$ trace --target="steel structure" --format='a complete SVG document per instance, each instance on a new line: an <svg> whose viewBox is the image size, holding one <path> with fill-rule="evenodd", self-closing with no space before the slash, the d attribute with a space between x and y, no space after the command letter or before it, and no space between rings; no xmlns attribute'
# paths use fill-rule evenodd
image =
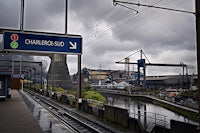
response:
<svg viewBox="0 0 200 133"><path fill-rule="evenodd" d="M186 69L186 77L187 75L187 69L190 68L194 68L193 66L184 64L183 63L177 64L170 64L154 63L147 63L146 64L145 59L139 59L137 63L135 62L130 62L124 61L126 62L119 61L115 63L120 64L124 64L126 65L133 64L138 66L137 77L137 85L141 85L141 81L140 79L141 77L140 68L143 68L143 80L142 87L145 88L146 88L146 67L149 66L157 66L168 67L166 66L173 67L182 67L183 71L183 79L181 80L184 80L184 74Z"/></svg>

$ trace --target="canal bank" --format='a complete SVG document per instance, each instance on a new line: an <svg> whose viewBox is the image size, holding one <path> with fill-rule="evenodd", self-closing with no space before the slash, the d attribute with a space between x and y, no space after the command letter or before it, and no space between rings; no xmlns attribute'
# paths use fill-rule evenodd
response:
<svg viewBox="0 0 200 133"><path fill-rule="evenodd" d="M197 133L197 127L199 126L189 123L185 122L183 117L181 117L182 121L183 122L179 121L180 116L161 110L161 112L153 113L148 111L149 109L154 111L157 110L159 111L161 107L157 108L156 109L156 105L144 104L144 102L135 102L140 106L136 107L132 101L131 102L132 97L123 96L119 95L111 95L110 98L111 99L107 98L108 103L104 104L100 104L99 102L88 100L83 99L81 109L79 113L83 111L83 112L96 116L95 122L96 121L100 121L104 123L109 123L107 126L111 124L113 128L126 129L125 132L134 131L138 133L144 133L142 132L153 133L164 133L162 132L169 133L176 132L187 133L190 131L193 133ZM60 103L72 106L74 106L74 102L76 103L75 105L77 105L76 100L73 102L70 102L71 97L68 97L70 96L64 94L60 95L61 94L54 93L53 99ZM125 108L115 106L115 102L117 102L121 105L124 105ZM176 118L174 117L179 118L173 120L170 118ZM164 119L160 118L160 116L164 116ZM145 113L144 108L146 108L146 112ZM132 111L134 109L137 111ZM160 115L162 113L164 115Z"/></svg>
<svg viewBox="0 0 200 133"><path fill-rule="evenodd" d="M157 98L149 95L143 95L139 94L135 95L136 94L130 94L127 92L111 91L104 91L100 90L99 92L103 94L103 95L106 94L117 96L122 96L130 98L133 98L146 103L150 103L155 105L160 106L167 109L172 111L176 113L193 121L196 122L198 121L198 110L193 109L186 107L173 103Z"/></svg>

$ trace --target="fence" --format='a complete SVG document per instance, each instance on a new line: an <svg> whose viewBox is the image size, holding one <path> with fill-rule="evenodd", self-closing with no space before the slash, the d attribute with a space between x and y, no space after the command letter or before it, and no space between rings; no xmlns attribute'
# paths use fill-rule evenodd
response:
<svg viewBox="0 0 200 133"><path fill-rule="evenodd" d="M145 129L150 123L156 125L162 126L168 128L170 128L170 125L168 121L167 123L167 116L165 115L160 114L151 112L143 111L144 110L139 110L135 111L134 109L134 112L129 112L129 117L135 118L139 120L140 120L140 121Z"/></svg>

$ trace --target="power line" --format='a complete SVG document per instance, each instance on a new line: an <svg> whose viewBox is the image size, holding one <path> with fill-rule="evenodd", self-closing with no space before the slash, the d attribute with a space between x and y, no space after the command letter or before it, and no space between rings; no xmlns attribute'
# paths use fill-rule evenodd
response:
<svg viewBox="0 0 200 133"><path fill-rule="evenodd" d="M96 27L97 25L100 26L105 20L106 19L110 17L111 15L112 17L114 12L112 11L108 13L107 12L105 16L98 17L99 21L100 22L98 22L92 26L91 27L91 28L88 32L87 30L83 31L83 34L87 34L84 36L91 36L86 40L88 41L89 40L93 40L91 39L95 38L97 37L94 35L89 35L92 34L96 34L96 30L94 30L98 27ZM113 20L112 18L113 22L115 19L116 18L120 20L122 20L128 16L126 16L129 12L132 16L132 12L131 14L129 10L128 12L124 13L119 16L114 18ZM120 14L122 12L119 10L115 10L119 13L116 14ZM105 8L107 9L101 9L104 11L108 10L110 8ZM102 27L102 28L106 28L109 26L104 27L106 26ZM129 0L126 1L128 2Z"/></svg>
<svg viewBox="0 0 200 133"><path fill-rule="evenodd" d="M121 62L122 61L126 58L128 58L133 55L141 51L142 50L139 50L135 52L122 59L116 62Z"/></svg>
<svg viewBox="0 0 200 133"><path fill-rule="evenodd" d="M182 10L169 8L165 7L161 7L152 5L141 4L139 3L129 2L121 1L113 0L113 3L118 3L129 4L134 5L147 7L151 8L155 8L167 10L179 12L188 13L196 15L196 13L194 12Z"/></svg>
<svg viewBox="0 0 200 133"><path fill-rule="evenodd" d="M119 16L121 17L115 17L118 18L120 21L116 23L109 26L103 27L100 29L106 29L104 30L100 33L100 36L95 35L97 36L96 37L92 36L85 41L85 43L90 42L96 38L97 37L101 37L103 33L104 33L110 30L111 29L112 29L118 26L119 25L124 24L122 23L127 22L125 21L130 19L128 18L132 19L135 15L136 14L132 15L132 12L131 14L129 10L128 12L124 13L121 15ZM130 13L131 15L132 16L127 18L127 16L124 16ZM100 23L101 23L104 21L100 22L97 24L100 25ZM87 44L85 45L83 46L85 46L89 45Z"/></svg>
<svg viewBox="0 0 200 133"><path fill-rule="evenodd" d="M117 3L116 3L117 4L114 6L119 5L123 7L127 8L136 12L137 15L138 11L134 9L121 4Z"/></svg>
<svg viewBox="0 0 200 133"><path fill-rule="evenodd" d="M143 50L141 50L142 53L145 57L149 63L150 63L149 59L148 59Z"/></svg>
<svg viewBox="0 0 200 133"><path fill-rule="evenodd" d="M98 38L96 38L91 39L91 41L95 39L97 39L100 37L104 36L106 34L102 34L104 33L111 29L113 30L113 31L117 29L118 30L120 30L119 27L120 29L119 25L126 23L132 20L132 18L136 17L137 15L138 14L134 14L134 16L125 20L125 21L120 22L122 23L117 23L117 24L112 26L108 29L105 30L98 36ZM150 8L148 7L144 9L139 12L140 14ZM134 26L135 28L134 29L136 29L137 27L137 29L141 26L142 26L140 22L140 26ZM154 5L162 1L160 0L158 1L151 5ZM103 46L105 47L106 45L106 47L112 43L105 43L107 44ZM106 42L110 41L107 39L102 40L105 42L106 40ZM142 24L146 23L146 21L142 21ZM132 29L134 28L133 27L129 27L129 30L131 28ZM92 46L96 46L98 45L94 45ZM86 44L88 45L91 43ZM124 27L123 30L125 30ZM149 18L149 13L148 16ZM135 19L134 21L136 21ZM134 30L130 30L132 31ZM101 43L102 45L102 42Z"/></svg>
<svg viewBox="0 0 200 133"><path fill-rule="evenodd" d="M114 42L111 42L111 40L110 35L112 34L105 34L105 32L110 31L108 30L112 29L112 31L116 31L118 32L120 30L124 30L129 31L130 33L130 28L132 29L131 31L135 30L144 25L147 21L141 21L138 25L134 25L130 27L127 27L123 28L118 26L121 25L131 21L131 23L134 22L138 21L138 19L135 19L133 21L133 18L136 18L138 14L133 14L135 15L128 18L126 18L122 21L120 21L114 25L112 25L107 29L104 30L100 29L101 31L96 37L91 37L89 41L88 38L86 42L90 42L86 44L84 41L85 45L83 46L86 46L92 44L93 44L92 46L88 47L83 47L85 48L84 52L87 51L88 51L93 47L98 47L98 49L100 48L107 47L112 46L110 45ZM146 8L145 8L139 12L139 14L143 13L145 16L142 17L142 18L147 17L149 18L149 16L153 15L153 11L151 14L149 12L145 15L143 12L144 12L148 9L150 8L148 7ZM154 6L155 4L160 2L161 0L158 1L153 3ZM108 37L105 39L102 37L104 36L106 35ZM131 34L128 34L128 32L126 33L129 37ZM99 47L100 44L105 44L107 45L102 45ZM185 3L180 3L179 6L183 4ZM163 13L159 15L159 16L163 14ZM139 19L140 21L141 19L141 17ZM130 13L132 12L130 11L129 11ZM167 4L169 4L168 2ZM129 30L126 30L127 29ZM94 40L96 41L93 41Z"/></svg>
<svg viewBox="0 0 200 133"><path fill-rule="evenodd" d="M128 22L130 21L138 15L138 14L143 12L147 10L148 9L150 8L148 7L140 11L132 16L128 18L124 17L119 19L121 20L117 23L108 27L108 28L101 32L101 34L97 37L99 37L103 36L105 32L109 31L110 29L114 29L113 30L117 28L118 28L118 26ZM92 37L85 41L85 43L91 42L92 40L96 39L97 35L96 37ZM163 0L160 0L152 4L152 6L157 4L161 2ZM87 45L83 45L86 46L90 44L85 44Z"/></svg>

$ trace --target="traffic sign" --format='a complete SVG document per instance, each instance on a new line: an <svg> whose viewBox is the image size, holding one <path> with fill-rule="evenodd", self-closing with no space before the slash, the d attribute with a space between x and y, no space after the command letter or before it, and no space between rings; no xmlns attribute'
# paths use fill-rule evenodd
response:
<svg viewBox="0 0 200 133"><path fill-rule="evenodd" d="M50 34L50 35L45 34L31 33L25 32L5 31L3 34L3 50L6 51L14 51L19 52L17 51L24 52L33 52L48 53L52 53L71 54L82 54L82 40L81 36L76 35L66 36L57 35L57 36Z"/></svg>

